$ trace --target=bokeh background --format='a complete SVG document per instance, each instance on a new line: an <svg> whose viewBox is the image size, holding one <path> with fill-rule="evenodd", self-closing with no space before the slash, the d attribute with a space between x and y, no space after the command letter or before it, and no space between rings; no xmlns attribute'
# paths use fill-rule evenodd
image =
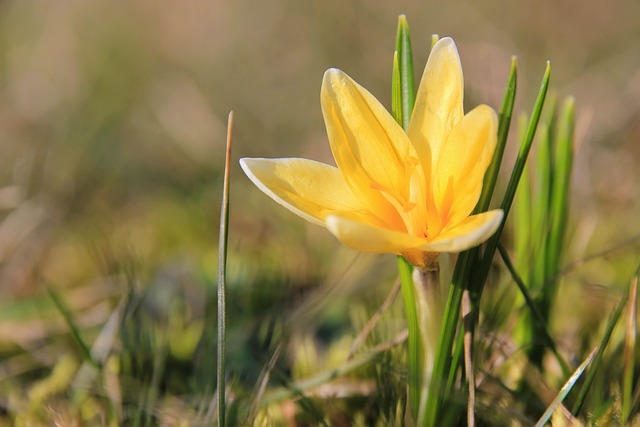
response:
<svg viewBox="0 0 640 427"><path fill-rule="evenodd" d="M254 339L275 323L314 331L327 342L341 334L350 317L367 317L347 310L356 299L379 303L390 283L394 282L394 257L358 255L342 247L327 232L300 219L273 203L247 180L236 163L239 157L305 157L331 163L319 102L320 79L328 67L340 67L389 106L390 74L398 14L407 14L412 34L416 73L420 76L433 34L455 37L465 72L466 109L485 102L498 109L512 54L518 56L519 80L516 110L530 111L547 59L552 63L551 87L559 98L574 94L577 103L576 154L567 264L612 247L617 250L581 266L579 282L592 286L597 295L587 308L597 313L602 288L625 285L638 262L640 225L640 14L637 0L589 1L558 0L417 2L413 1L188 0L82 1L1 0L0 5L0 355L0 396L0 405L7 414L29 407L18 395L46 376L62 354L76 351L68 335L69 328L47 297L46 286L61 295L90 344L124 296L138 293L149 316L177 329L184 342L171 342L171 355L187 371L196 365L208 316L216 315L212 297L216 279L217 235L227 114L235 111L231 196L229 306L231 370L251 384L264 361ZM505 176L517 150L514 138L505 159Z"/></svg>

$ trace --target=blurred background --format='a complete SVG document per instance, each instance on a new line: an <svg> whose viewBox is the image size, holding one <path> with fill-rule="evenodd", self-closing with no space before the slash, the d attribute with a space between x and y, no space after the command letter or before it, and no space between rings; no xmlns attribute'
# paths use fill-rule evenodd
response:
<svg viewBox="0 0 640 427"><path fill-rule="evenodd" d="M29 409L38 395L32 390L46 379L62 355L77 355L78 345L69 335L69 326L46 293L48 288L60 297L88 345L93 344L114 312L126 320L139 315L174 332L161 339L141 323L129 331L138 344L153 335L155 344L138 345L131 357L133 367L146 359L138 354L163 342L175 376L165 380L164 388L189 394L198 387L196 372L210 372L211 358L201 357L215 311L217 236L227 114L235 112L229 248L229 349L232 376L251 387L268 356L259 352L272 347L268 340L278 328L312 330L322 344L351 333L369 311L356 305L379 306L395 276L393 256L358 255L341 246L327 232L296 217L272 202L248 181L238 166L239 157L304 157L332 163L321 114L318 92L324 70L338 66L389 106L391 65L398 14L406 13L411 28L416 72L419 77L428 55L432 33L455 38L465 74L466 110L484 102L498 109L512 54L518 56L519 74L516 111L530 112L547 60L552 64L551 88L561 98L574 94L577 103L576 156L566 265L611 247L617 250L580 267L579 282L597 289L625 285L638 262L640 223L640 2L633 0L600 1L434 2L308 1L293 0L83 1L1 0L0 5L0 397L1 411L10 415ZM502 170L507 177L515 155L517 141L512 141ZM180 378L190 378L190 385L180 384ZM591 309L598 311L598 296ZM127 309L118 310L125 298Z"/></svg>

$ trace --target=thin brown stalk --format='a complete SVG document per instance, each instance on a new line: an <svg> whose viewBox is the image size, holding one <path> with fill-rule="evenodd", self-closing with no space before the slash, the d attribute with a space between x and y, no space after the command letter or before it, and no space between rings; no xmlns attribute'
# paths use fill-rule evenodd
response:
<svg viewBox="0 0 640 427"><path fill-rule="evenodd" d="M584 258L571 262L561 269L553 279L553 280L560 276L563 276L580 267L594 260L602 258L617 251L636 244L640 242L640 234L637 234L621 241L614 245L605 249L586 256Z"/></svg>
<svg viewBox="0 0 640 427"><path fill-rule="evenodd" d="M281 341L269 361L268 365L263 371L251 409L249 419L249 424L252 425L257 416L260 409L261 402L267 388L271 373L275 365L281 354L284 345L284 341Z"/></svg>
<svg viewBox="0 0 640 427"><path fill-rule="evenodd" d="M472 356L473 352L473 318L470 298L468 290L464 290L462 298L461 312L464 326L464 361L468 387L468 396L467 417L468 427L475 427L475 419L474 415L475 411L475 379Z"/></svg>
<svg viewBox="0 0 640 427"><path fill-rule="evenodd" d="M397 296L400 290L400 280L397 279L390 293L382 304L370 319L362 330L355 339L351 347L347 360L351 360L356 352L361 346L364 341L369 335L382 315L391 305Z"/></svg>
<svg viewBox="0 0 640 427"><path fill-rule="evenodd" d="M623 389L622 398L622 421L628 422L631 412L633 388L633 384L636 340L636 325L638 275L633 278L629 291L629 303L627 307L627 318L626 337L624 347Z"/></svg>

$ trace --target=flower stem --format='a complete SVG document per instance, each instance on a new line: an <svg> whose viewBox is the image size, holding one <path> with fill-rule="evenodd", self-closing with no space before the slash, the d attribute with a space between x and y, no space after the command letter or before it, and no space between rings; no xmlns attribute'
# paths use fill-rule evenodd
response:
<svg viewBox="0 0 640 427"><path fill-rule="evenodd" d="M427 400L430 392L429 388L433 374L433 369L441 324L443 307L440 289L439 268L436 257L433 264L424 269L415 268L413 272L413 281L419 326L418 330L421 339L420 344L421 351L419 363L421 367L420 376L420 389L418 413L416 425L423 426L426 416Z"/></svg>
<svg viewBox="0 0 640 427"><path fill-rule="evenodd" d="M442 315L442 301L440 291L439 268L436 260L428 269L413 268L403 257L398 257L398 262L408 327L408 370L409 402L412 416L418 426L423 425L426 415L427 400L433 372L433 365L436 358L436 352Z"/></svg>
<svg viewBox="0 0 640 427"><path fill-rule="evenodd" d="M426 412L425 426L437 426L442 402L446 400L446 390L450 389L445 382L452 360L451 351L457 330L464 287L464 281L470 265L470 253L467 251L460 254L454 270L452 282L450 287L443 317L443 323L439 335L433 363L433 374L430 380Z"/></svg>

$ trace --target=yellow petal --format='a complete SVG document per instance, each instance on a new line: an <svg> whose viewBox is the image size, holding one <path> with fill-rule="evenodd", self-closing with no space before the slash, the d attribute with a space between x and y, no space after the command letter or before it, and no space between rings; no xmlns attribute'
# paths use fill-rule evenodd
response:
<svg viewBox="0 0 640 427"><path fill-rule="evenodd" d="M435 239L427 244L423 245L419 248L427 252L460 252L477 246L485 241L495 233L499 226L503 218L503 211L498 209L471 216L467 218L455 227L445 231Z"/></svg>
<svg viewBox="0 0 640 427"><path fill-rule="evenodd" d="M419 238L405 233L381 228L355 221L336 215L329 215L326 220L327 227L331 233L335 235L341 242L352 248L363 252L374 253L391 253L400 254L408 249L423 245L427 243L426 239Z"/></svg>
<svg viewBox="0 0 640 427"><path fill-rule="evenodd" d="M435 206L444 228L449 224L455 224L461 221L471 213L477 202L481 192L484 174L491 161L497 140L497 115L493 109L485 105L481 105L470 112L456 125L449 135L442 149L440 159L432 174L433 178L432 185Z"/></svg>
<svg viewBox="0 0 640 427"><path fill-rule="evenodd" d="M412 175L419 162L414 149L406 134L381 104L366 90L341 71L336 69L330 69L325 73L321 91L322 110L332 151L338 167L347 183L351 188L363 201L367 201L371 210L379 212L388 219L388 225L394 228L398 226L397 206L408 209L412 201L410 184ZM413 194L422 194L423 190L414 190Z"/></svg>
<svg viewBox="0 0 640 427"><path fill-rule="evenodd" d="M325 226L324 221L328 214L338 213L366 222L374 224L382 223L367 211L365 206L352 192L346 184L337 168L322 163L309 160L292 158L280 159L242 158L240 162L241 167L254 184L277 202L294 213L311 222Z"/></svg>
<svg viewBox="0 0 640 427"><path fill-rule="evenodd" d="M432 165L437 164L446 137L453 127L463 116L463 76L459 57L455 43L451 38L442 38L434 46L428 59L418 90L416 100L409 127L408 134L422 163L428 182Z"/></svg>

